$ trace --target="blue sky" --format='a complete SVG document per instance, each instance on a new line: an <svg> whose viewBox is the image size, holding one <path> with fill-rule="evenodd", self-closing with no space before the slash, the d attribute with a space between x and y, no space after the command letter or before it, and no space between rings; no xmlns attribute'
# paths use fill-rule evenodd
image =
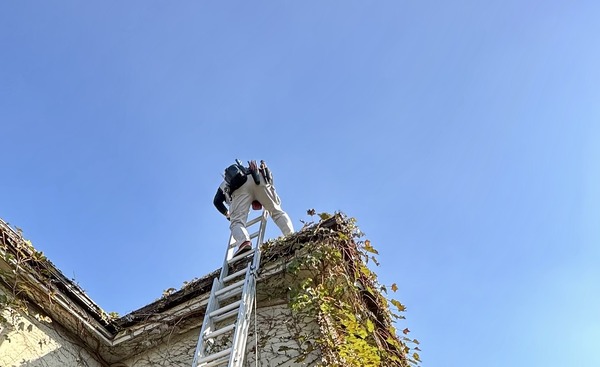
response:
<svg viewBox="0 0 600 367"><path fill-rule="evenodd" d="M228 223L211 204L223 168L233 160L265 159L274 172L283 205L299 229L310 207L320 212L341 211L354 218L380 253L379 277L382 284L398 283L396 298L407 305L407 320L399 324L422 342L423 366L598 366L600 334L600 166L600 88L600 4L593 1L447 1L187 1L3 2L0 7L0 137L3 154L0 217L16 226L68 276L74 278L103 309L125 314L158 299L164 290L219 268L228 236ZM271 223L269 235L278 235Z"/></svg>

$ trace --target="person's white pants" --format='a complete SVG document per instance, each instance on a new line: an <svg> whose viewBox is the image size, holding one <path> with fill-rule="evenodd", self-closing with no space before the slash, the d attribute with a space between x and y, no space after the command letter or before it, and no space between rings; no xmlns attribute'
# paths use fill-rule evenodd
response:
<svg viewBox="0 0 600 367"><path fill-rule="evenodd" d="M248 175L246 183L239 188L231 195L230 214L230 227L232 235L238 245L245 241L250 239L247 229L245 227L252 202L257 199L269 213L275 223L285 236L294 232L293 225L287 213L282 210L281 205L281 201L276 192L274 186L266 183L261 174L260 176L260 184L256 185L251 175Z"/></svg>

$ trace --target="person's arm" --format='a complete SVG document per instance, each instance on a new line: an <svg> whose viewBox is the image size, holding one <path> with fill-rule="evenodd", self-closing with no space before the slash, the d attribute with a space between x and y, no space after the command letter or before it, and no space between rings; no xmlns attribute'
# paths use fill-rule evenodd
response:
<svg viewBox="0 0 600 367"><path fill-rule="evenodd" d="M220 213L222 213L224 216L228 217L228 212L227 207L223 204L226 200L225 194L224 194L223 190L219 187L214 197L213 202L214 205Z"/></svg>
<svg viewBox="0 0 600 367"><path fill-rule="evenodd" d="M251 174L256 185L259 185L260 183L259 173L257 165L255 160L252 160L248 162L249 164L249 170Z"/></svg>
<svg viewBox="0 0 600 367"><path fill-rule="evenodd" d="M265 160L261 160L259 171L260 171L266 183L273 185L273 177L271 172L264 161Z"/></svg>

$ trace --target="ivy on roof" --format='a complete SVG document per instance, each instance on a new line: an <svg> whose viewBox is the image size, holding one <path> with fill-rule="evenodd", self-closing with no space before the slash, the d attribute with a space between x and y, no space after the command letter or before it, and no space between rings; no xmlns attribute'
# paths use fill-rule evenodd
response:
<svg viewBox="0 0 600 367"><path fill-rule="evenodd" d="M304 341L297 362L303 362L317 347L321 352L321 362L316 366L340 366L349 367L380 366L397 367L418 366L420 362L418 340L408 338L409 329L405 328L400 338L397 334L394 322L405 317L400 315L406 309L398 300L386 298L387 288L379 284L376 276L367 265L370 261L377 266L376 252L369 240L360 240L365 235L357 228L355 220L340 213L333 215L321 212L319 224L309 224L295 235L265 244L263 252L263 262L288 257L286 272L293 279L284 283L289 293L289 305L298 319L309 317L317 320L321 334L314 340L300 333L294 337ZM390 303L396 310L397 314L390 311ZM391 290L396 292L397 286L393 283ZM308 214L316 214L311 209Z"/></svg>
<svg viewBox="0 0 600 367"><path fill-rule="evenodd" d="M349 367L376 366L397 367L420 366L419 341L408 337L409 330L405 327L400 336L393 324L404 318L405 306L397 300L387 298L387 287L380 285L368 264L379 265L376 258L377 251L359 230L354 219L339 213L332 215L321 213L317 223L306 223L303 229L291 235L262 244L262 265L259 275L261 279L276 287L266 287L273 297L287 299L288 305L297 321L309 318L317 321L319 331L318 335L304 335L302 330L291 336L300 347L295 356L295 362L313 366L339 366ZM210 291L210 285L217 271L185 284L179 291L164 294L162 298L116 321L116 315L107 314L94 304L74 282L64 277L42 253L35 250L29 241L23 240L20 229L16 231L1 221L0 254L6 264L12 264L12 269L0 269L0 278L13 294L0 295L0 317L7 309L12 316L27 311L27 297L32 291L24 277L25 273L33 274L39 283L65 293L113 333L150 320L148 315L159 315L184 302ZM275 266L285 277L285 281L270 281L267 274ZM319 361L305 360L319 350ZM394 292L398 289L394 283L389 288ZM38 315L45 321L52 321L46 316ZM315 210L309 210L308 215L315 215ZM46 297L52 303L52 294ZM0 323L10 321L0 319Z"/></svg>

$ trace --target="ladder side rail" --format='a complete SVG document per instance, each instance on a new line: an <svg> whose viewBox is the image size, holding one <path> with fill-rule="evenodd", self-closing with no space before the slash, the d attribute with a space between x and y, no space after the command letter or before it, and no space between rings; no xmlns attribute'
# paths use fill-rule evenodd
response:
<svg viewBox="0 0 600 367"><path fill-rule="evenodd" d="M257 278L260 265L261 256L261 252L260 247L262 245L264 238L268 213L266 210L264 210L261 219L261 224L258 237L258 241L253 258L252 264L254 273Z"/></svg>
<svg viewBox="0 0 600 367"><path fill-rule="evenodd" d="M250 318L251 308L255 298L255 278L252 272L252 265L249 263L247 268L246 281L244 285L242 301L243 304L240 307L237 318L237 325L234 334L232 344L232 353L229 362L228 367L240 367L243 365L246 346L247 336Z"/></svg>
<svg viewBox="0 0 600 367"><path fill-rule="evenodd" d="M257 223L262 220L262 214L261 216L257 216L257 217L247 222L246 226L251 226ZM265 211L267 210L263 210L263 214Z"/></svg>
<svg viewBox="0 0 600 367"><path fill-rule="evenodd" d="M228 243L227 248L221 269L219 279L222 283L224 277L225 278L228 275L229 271L228 260L233 257L233 254L235 250L234 243L235 245L235 241L232 234L230 234Z"/></svg>
<svg viewBox="0 0 600 367"><path fill-rule="evenodd" d="M246 228L260 222L259 230L251 235L251 239L256 238L256 244L252 260L248 262L244 282L240 290L241 296L237 312L237 322L228 328L233 329L233 339L231 344L228 367L242 367L246 346L251 313L256 297L256 283L261 254L260 247L264 239L268 211L263 210L262 214L246 223ZM215 321L219 318L216 314L214 319L209 315L219 308L219 298L217 294L226 286L225 278L232 278L236 275L229 276L229 263L233 257L236 245L232 235L230 234L228 245L219 278L214 279L195 353L192 367L197 367L201 364L206 367L220 365L228 360L220 358L226 358L226 351L206 355L206 345L209 339L205 337L212 332L215 327ZM225 333L221 329L220 334Z"/></svg>
<svg viewBox="0 0 600 367"><path fill-rule="evenodd" d="M230 234L227 249L221 270L219 278L221 282L229 275L229 265L228 261L232 258L235 251L235 241L232 234ZM260 222L260 225L257 237L258 237L256 247L260 246L263 242L268 212L264 208L261 215L246 222L246 228L250 227Z"/></svg>
<svg viewBox="0 0 600 367"><path fill-rule="evenodd" d="M268 217L268 211L263 210L262 215L256 219L260 219L260 227L257 236L257 242L253 259L249 267L243 292L243 307L241 306L239 311L237 324L232 344L232 353L228 367L242 367L244 360L245 352L247 344L247 338L252 308L256 298L256 281L260 264L261 255L261 251L260 247L263 243L266 230L266 224Z"/></svg>
<svg viewBox="0 0 600 367"><path fill-rule="evenodd" d="M259 266L260 268L261 253L260 249L257 249L254 254L252 264L252 268L251 270L254 277L258 278Z"/></svg>
<svg viewBox="0 0 600 367"><path fill-rule="evenodd" d="M266 230L266 225L267 219L269 215L269 212L265 209L262 214L261 219L261 223L259 233L258 245L262 245L264 241L264 237Z"/></svg>
<svg viewBox="0 0 600 367"><path fill-rule="evenodd" d="M220 289L220 283L216 277L213 281L212 289L204 316L203 322L194 356L192 367L197 367L198 360L201 353L204 357L204 336L208 330L215 328L209 315L213 311L218 307L218 301L215 295L216 290Z"/></svg>

